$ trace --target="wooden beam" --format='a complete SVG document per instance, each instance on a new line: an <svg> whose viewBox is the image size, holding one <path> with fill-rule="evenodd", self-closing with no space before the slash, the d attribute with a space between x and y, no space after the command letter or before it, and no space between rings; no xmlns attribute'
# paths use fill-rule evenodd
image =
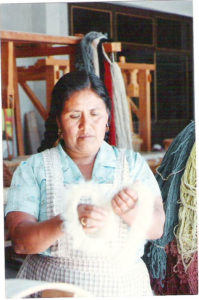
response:
<svg viewBox="0 0 199 300"><path fill-rule="evenodd" d="M139 110L135 103L134 104L133 100L131 100L127 95L127 97L130 107L134 113L135 113L138 118L140 118Z"/></svg>
<svg viewBox="0 0 199 300"><path fill-rule="evenodd" d="M55 59L52 57L48 57L44 59L41 59L37 60L37 61L35 65L34 64L35 68L39 68L43 66L64 66L69 67L69 62L68 60L60 59Z"/></svg>
<svg viewBox="0 0 199 300"><path fill-rule="evenodd" d="M38 111L43 119L45 120L46 119L48 114L47 113L46 109L45 109L40 101L33 92L31 88L29 86L25 81L20 81L20 84L21 86L24 90L30 99L31 101Z"/></svg>
<svg viewBox="0 0 199 300"><path fill-rule="evenodd" d="M44 47L33 47L29 46L18 48L20 47L16 47L16 57L20 58L31 57L47 56L56 55L72 55L76 52L75 51L76 46L70 45L71 46L53 47L48 46Z"/></svg>
<svg viewBox="0 0 199 300"><path fill-rule="evenodd" d="M17 70L18 74L18 78L19 82L30 81L32 81L45 80L46 78L45 68L44 70L38 70L26 68L18 67Z"/></svg>
<svg viewBox="0 0 199 300"><path fill-rule="evenodd" d="M155 65L153 64L146 64L142 63L144 64L138 63L126 63L118 62L118 64L121 69L130 70L134 69L143 70L153 70L154 72L155 68Z"/></svg>
<svg viewBox="0 0 199 300"><path fill-rule="evenodd" d="M64 73L69 72L69 61L67 60L55 59L51 57L50 57L43 59L39 59L35 64L35 65L27 67L18 67L17 69L18 73L18 77L19 81L31 81L46 80L46 68L49 66L57 66L61 71L62 69Z"/></svg>
<svg viewBox="0 0 199 300"><path fill-rule="evenodd" d="M81 41L81 37L67 36L68 37L60 36L56 36L44 34L32 33L23 32L11 31L2 31L1 29L0 34L1 41L2 40L11 41L30 42L42 43L55 44L77 44Z"/></svg>

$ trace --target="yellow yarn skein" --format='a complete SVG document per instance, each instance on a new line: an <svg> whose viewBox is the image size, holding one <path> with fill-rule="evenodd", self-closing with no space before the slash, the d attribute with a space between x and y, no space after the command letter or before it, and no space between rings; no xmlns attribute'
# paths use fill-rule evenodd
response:
<svg viewBox="0 0 199 300"><path fill-rule="evenodd" d="M188 159L184 173L181 180L180 193L180 206L179 210L178 215L179 222L175 229L175 233L177 244L178 251L181 256L183 265L186 272L192 262L194 253L197 251L197 208L196 185L196 143L194 143L190 155Z"/></svg>

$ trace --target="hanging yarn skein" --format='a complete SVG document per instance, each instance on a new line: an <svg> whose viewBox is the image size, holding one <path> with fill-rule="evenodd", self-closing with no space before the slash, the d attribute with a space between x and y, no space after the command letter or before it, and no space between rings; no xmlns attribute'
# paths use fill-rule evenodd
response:
<svg viewBox="0 0 199 300"><path fill-rule="evenodd" d="M181 178L184 172L185 167L195 140L195 122L191 121L176 137L173 142L170 146L165 155L161 164L157 170L157 174L155 176L160 188L162 195L166 217L164 228L164 232L161 238L153 241L149 241L145 248L145 253L143 258L149 270L151 277L161 280L165 278L166 272L167 256L165 250L165 246L174 239L174 228L178 223L178 213L179 205L178 201L180 198L180 190Z"/></svg>
<svg viewBox="0 0 199 300"><path fill-rule="evenodd" d="M117 144L116 144L118 148L122 148L133 149L132 132L131 133L130 120L130 115L129 108L126 96L126 90L122 73L120 68L116 62L111 62L104 49L103 50L104 56L110 65L111 74L112 78L113 96L114 104L114 111L116 130L116 138Z"/></svg>
<svg viewBox="0 0 199 300"><path fill-rule="evenodd" d="M194 254L197 250L197 210L196 187L196 144L194 144L189 158L186 165L185 171L182 177L180 189L180 206L178 215L179 221L178 225L176 227L176 235L175 233L176 238L178 251L181 255L183 265L186 272L190 265L193 259Z"/></svg>
<svg viewBox="0 0 199 300"><path fill-rule="evenodd" d="M79 50L76 56L76 60L75 67L77 70L82 70L82 69L86 70L87 73L92 73L96 74L95 72L94 55L94 51L93 44L92 44L95 39L108 39L106 35L99 32L94 31L90 31L92 32L87 33L82 39L80 43L80 48L77 50Z"/></svg>

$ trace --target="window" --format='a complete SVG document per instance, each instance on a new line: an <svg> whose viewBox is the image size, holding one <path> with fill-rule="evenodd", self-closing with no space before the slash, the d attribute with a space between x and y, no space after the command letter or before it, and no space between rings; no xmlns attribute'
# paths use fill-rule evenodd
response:
<svg viewBox="0 0 199 300"><path fill-rule="evenodd" d="M109 12L103 11L97 11L93 9L87 9L76 7L72 7L72 18L73 18L71 26L72 31L72 35L76 34L77 33L85 34L91 31L93 31L102 32L103 34L107 33L109 38L111 37L111 15Z"/></svg>
<svg viewBox="0 0 199 300"><path fill-rule="evenodd" d="M170 20L157 18L157 46L161 48L185 49L189 49L190 47L190 24L183 22L175 20Z"/></svg>
<svg viewBox="0 0 199 300"><path fill-rule="evenodd" d="M143 44L153 44L153 36L152 19L150 18L137 17L124 14L117 14L117 39L118 41L134 43Z"/></svg>
<svg viewBox="0 0 199 300"><path fill-rule="evenodd" d="M176 119L189 119L188 94L188 84L186 79L188 70L187 69L187 59L186 55L171 55L167 53L157 53L157 80L158 84L157 89L157 99L158 115L158 119L165 119L169 120Z"/></svg>

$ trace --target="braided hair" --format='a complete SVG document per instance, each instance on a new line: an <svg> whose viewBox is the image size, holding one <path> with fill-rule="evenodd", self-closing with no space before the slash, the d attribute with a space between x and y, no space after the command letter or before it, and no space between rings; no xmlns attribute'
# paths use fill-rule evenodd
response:
<svg viewBox="0 0 199 300"><path fill-rule="evenodd" d="M59 119L64 108L65 102L70 99L73 93L84 90L89 88L99 96L104 102L110 117L111 103L106 88L100 78L93 74L89 74L84 70L80 71L76 71L68 73L62 76L58 81L54 87L52 93L51 104L50 111L48 117L45 122L45 127L44 138L41 143L40 147L38 148L38 152L44 151L45 149L49 149L55 146L55 143L58 139L58 127L56 119Z"/></svg>

